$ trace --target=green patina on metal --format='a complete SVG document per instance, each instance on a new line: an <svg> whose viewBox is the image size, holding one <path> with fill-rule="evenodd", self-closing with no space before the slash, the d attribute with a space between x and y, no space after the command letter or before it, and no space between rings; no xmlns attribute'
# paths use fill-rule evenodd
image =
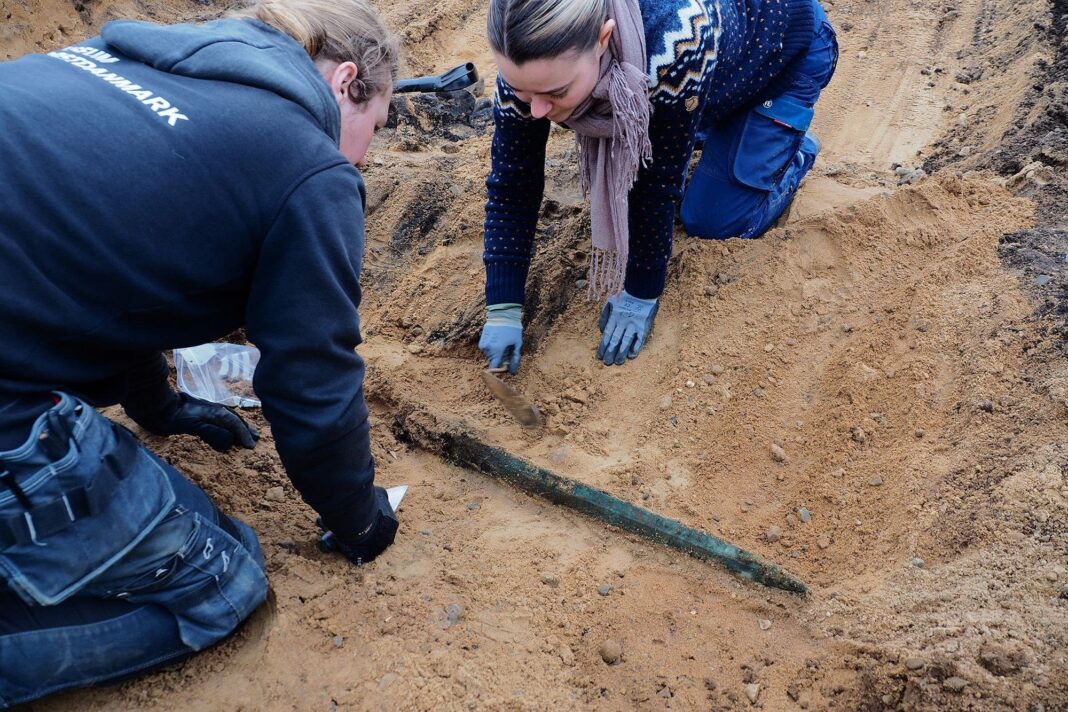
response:
<svg viewBox="0 0 1068 712"><path fill-rule="evenodd" d="M531 464L500 449L488 445L465 433L435 433L435 438L444 446L445 454L453 460L510 483L523 490L597 518L612 525L690 554L698 558L719 563L735 574L765 585L807 595L808 589L805 584L773 563L723 540L624 501L604 491L590 487Z"/></svg>

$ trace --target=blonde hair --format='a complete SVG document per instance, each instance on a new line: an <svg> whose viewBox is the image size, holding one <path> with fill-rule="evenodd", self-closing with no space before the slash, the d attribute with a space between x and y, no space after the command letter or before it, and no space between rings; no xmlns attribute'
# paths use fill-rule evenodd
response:
<svg viewBox="0 0 1068 712"><path fill-rule="evenodd" d="M229 13L228 17L256 19L268 24L292 37L301 44L313 60L351 61L358 67L358 75L350 86L350 96L356 104L362 103L391 87L399 72L400 55L398 38L386 28L377 11L368 0L258 0L251 5Z"/></svg>
<svg viewBox="0 0 1068 712"><path fill-rule="evenodd" d="M490 0L487 28L488 39L492 48L519 66L530 60L556 57L570 51L587 51L595 45L607 15L606 0Z"/></svg>

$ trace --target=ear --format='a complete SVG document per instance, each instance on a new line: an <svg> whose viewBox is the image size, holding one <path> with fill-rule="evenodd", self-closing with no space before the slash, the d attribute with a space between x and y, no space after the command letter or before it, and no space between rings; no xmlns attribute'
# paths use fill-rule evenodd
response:
<svg viewBox="0 0 1068 712"><path fill-rule="evenodd" d="M348 61L337 64L327 78L328 83L334 95L336 100L340 102L342 98L348 95L350 85L358 75L358 69L354 62Z"/></svg>
<svg viewBox="0 0 1068 712"><path fill-rule="evenodd" d="M603 24L600 30L596 46L597 57L599 57L607 50L609 41L616 26L616 20L609 18Z"/></svg>

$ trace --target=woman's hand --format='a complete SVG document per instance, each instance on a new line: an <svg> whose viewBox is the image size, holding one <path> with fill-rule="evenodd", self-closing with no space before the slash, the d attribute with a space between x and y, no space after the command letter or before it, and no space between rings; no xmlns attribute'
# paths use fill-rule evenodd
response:
<svg viewBox="0 0 1068 712"><path fill-rule="evenodd" d="M516 374L520 364L522 341L522 309L520 304L501 304L487 306L487 319L479 343L479 347L489 361L489 368L499 368L507 365L509 373Z"/></svg>
<svg viewBox="0 0 1068 712"><path fill-rule="evenodd" d="M649 300L637 298L624 291L608 298L599 320L599 326L603 336L596 355L606 365L621 365L629 358L635 358L643 346L651 330L658 308L658 299Z"/></svg>

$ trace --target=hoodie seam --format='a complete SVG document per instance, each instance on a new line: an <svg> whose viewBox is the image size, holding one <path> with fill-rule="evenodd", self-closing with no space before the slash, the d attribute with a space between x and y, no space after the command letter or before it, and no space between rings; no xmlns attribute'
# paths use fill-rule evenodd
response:
<svg viewBox="0 0 1068 712"><path fill-rule="evenodd" d="M196 57L199 53L208 48L218 44L235 42L256 48L260 50L270 51L276 49L273 45L269 45L262 46L242 40L238 40L231 38L220 38L206 43L199 47L195 51L171 65L168 70L180 70L182 64ZM284 60L286 66L303 74L303 68L294 63L289 56L282 55L280 59ZM324 98L316 94L321 114L326 115L329 111L329 107Z"/></svg>

